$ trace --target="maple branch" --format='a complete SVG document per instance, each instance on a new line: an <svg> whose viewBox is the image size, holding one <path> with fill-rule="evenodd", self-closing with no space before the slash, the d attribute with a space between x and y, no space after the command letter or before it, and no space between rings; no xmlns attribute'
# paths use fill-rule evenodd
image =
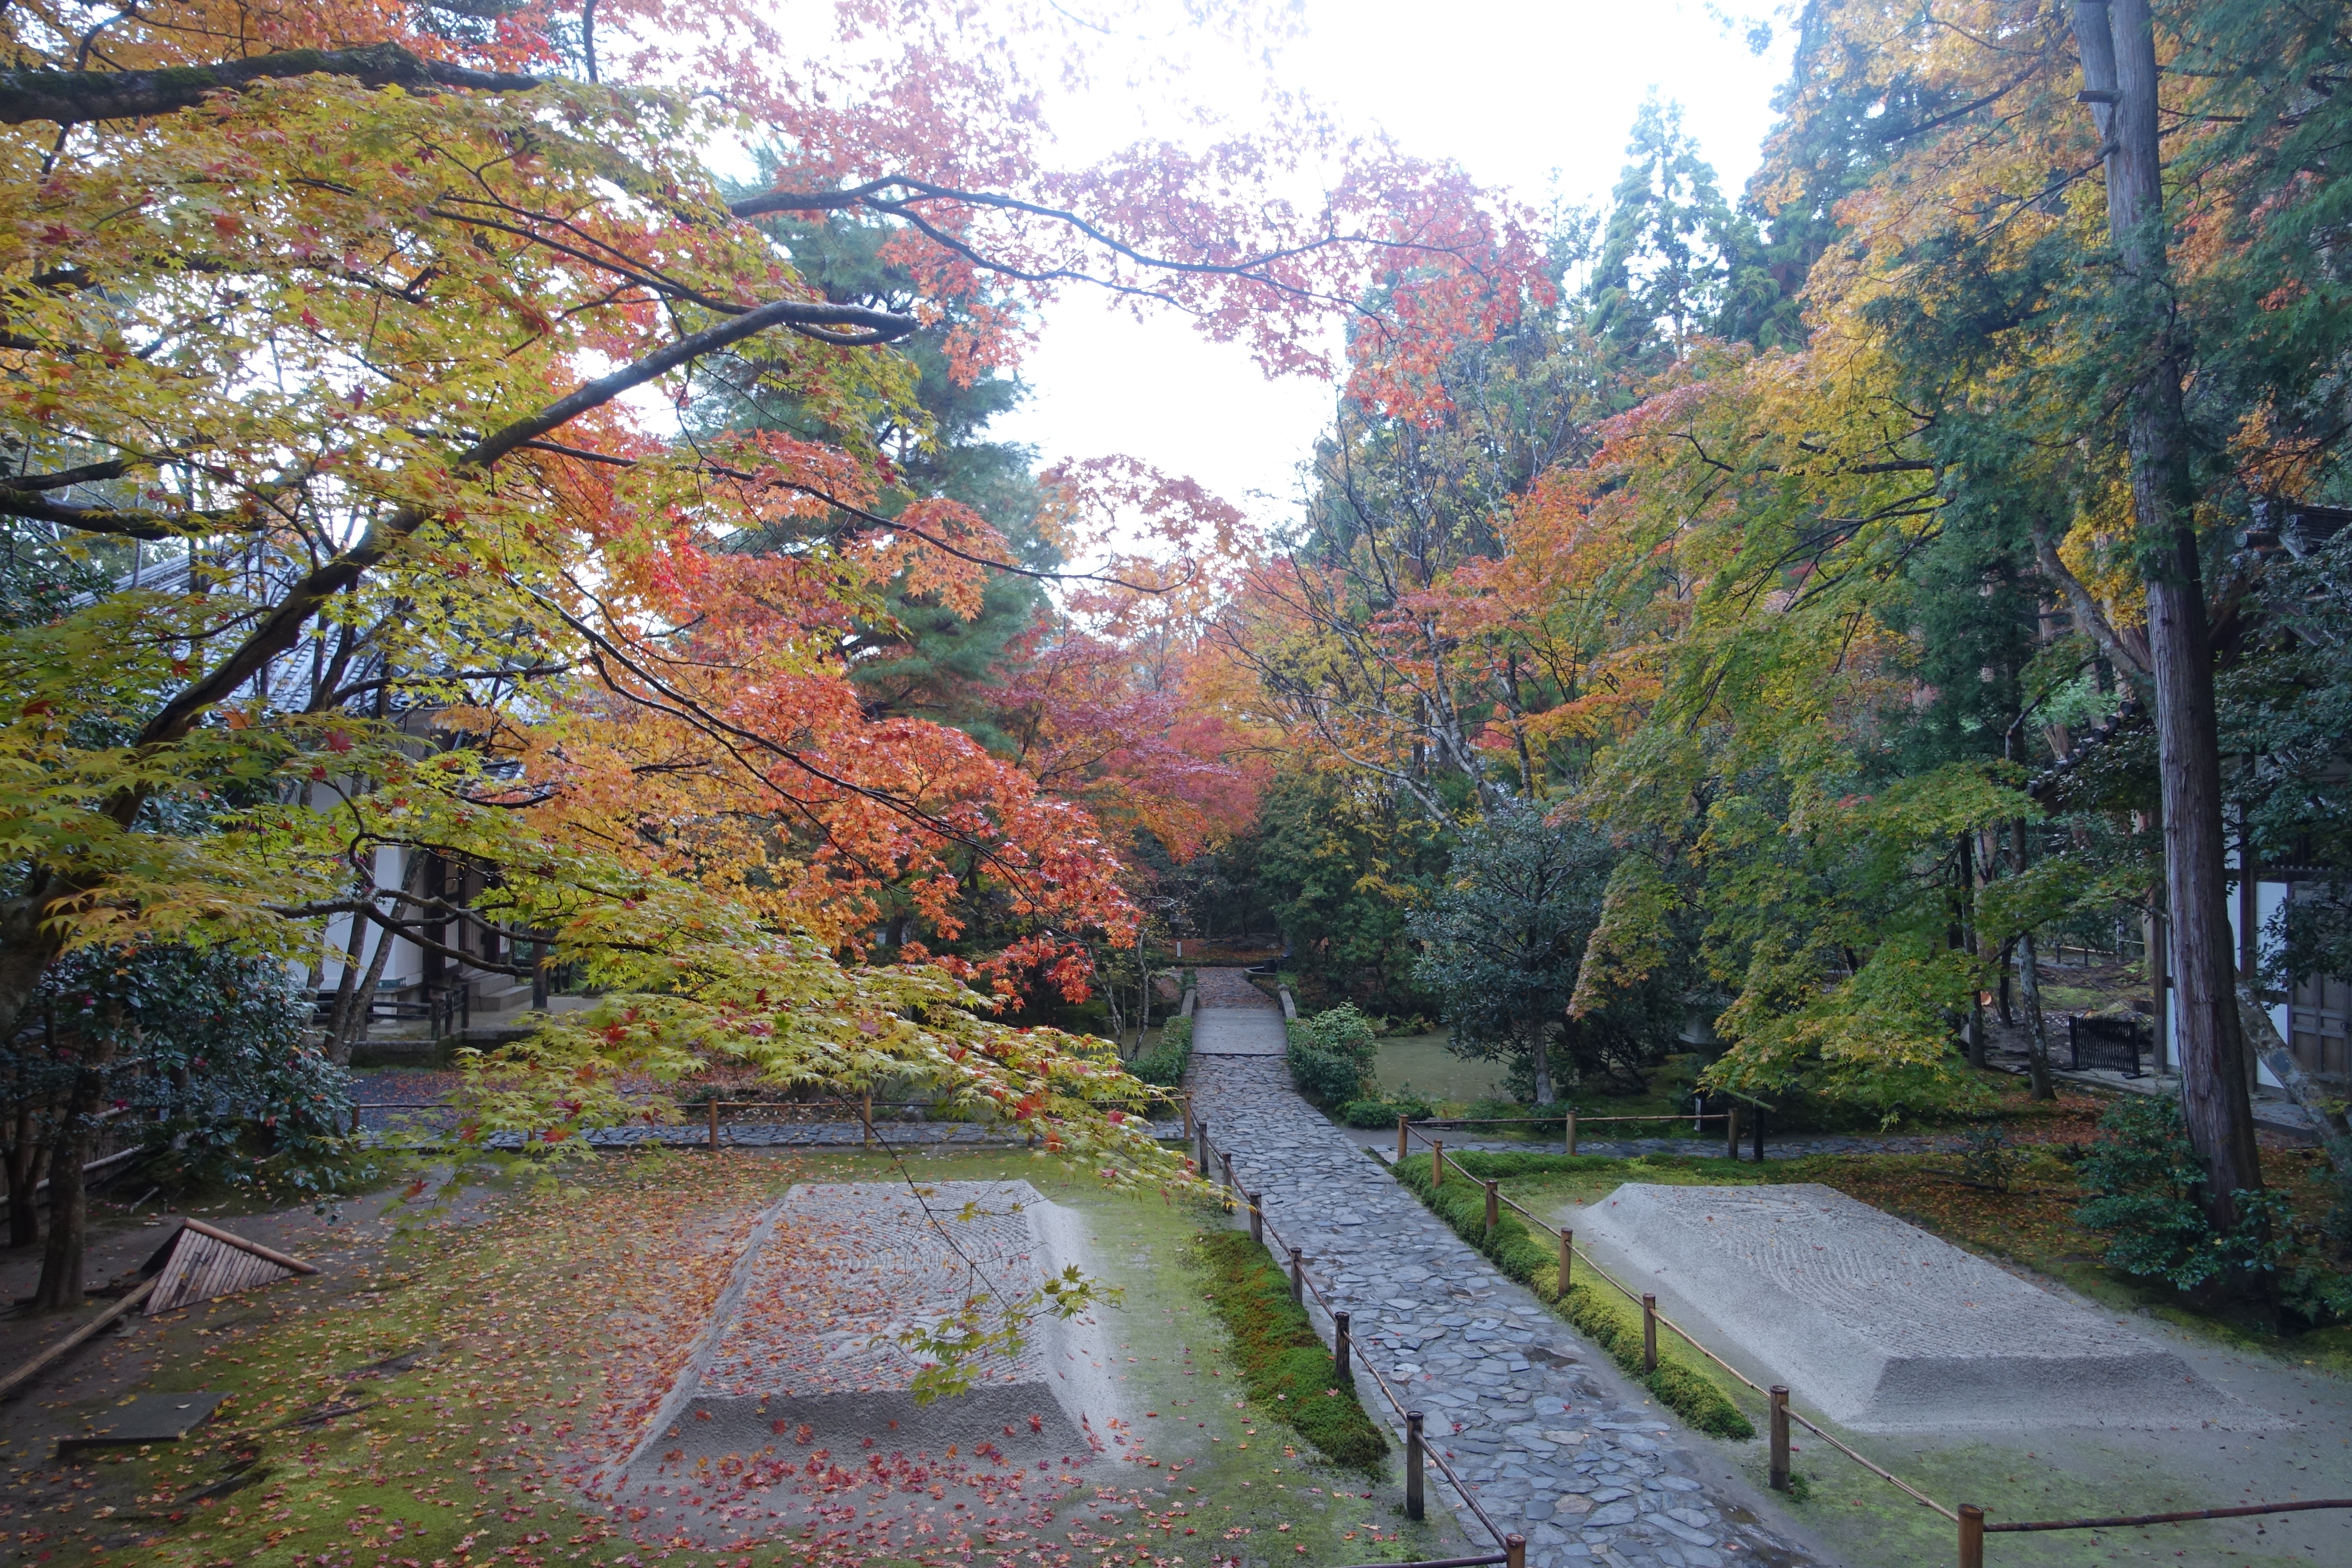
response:
<svg viewBox="0 0 2352 1568"><path fill-rule="evenodd" d="M371 89L395 85L420 90L436 87L491 92L527 92L543 84L544 79L514 73L480 71L438 60L426 60L393 43L335 50L295 50L214 65L125 71L65 71L39 68L0 71L0 124L47 120L61 126L171 113L198 105L213 92L243 89L260 81L322 75L350 78Z"/></svg>
<svg viewBox="0 0 2352 1568"><path fill-rule="evenodd" d="M201 712L222 700L298 642L302 627L332 599L388 557L435 514L415 506L406 506L373 522L354 544L307 575L222 664L176 695L145 725L135 744L143 747L173 742L185 733ZM902 335L917 329L917 321L851 307L785 299L693 333L605 376L586 382L569 395L483 438L456 458L457 468L485 471L502 458L627 392L704 355L779 325L853 321L878 316L896 324ZM115 814L135 813L139 801L134 792L114 804Z"/></svg>
<svg viewBox="0 0 2352 1568"><path fill-rule="evenodd" d="M0 514L58 524L81 531L157 542L222 532L232 522L240 532L262 526L261 520L242 510L170 512L86 507L51 500L11 480L0 482Z"/></svg>
<svg viewBox="0 0 2352 1568"><path fill-rule="evenodd" d="M2143 637L2126 641L2124 634L2108 620L2080 580L2063 562L2046 526L2036 521L2032 528L2036 564L2044 577L2061 590L2080 626L2093 636L2118 667L2143 680L2149 679L2154 668Z"/></svg>

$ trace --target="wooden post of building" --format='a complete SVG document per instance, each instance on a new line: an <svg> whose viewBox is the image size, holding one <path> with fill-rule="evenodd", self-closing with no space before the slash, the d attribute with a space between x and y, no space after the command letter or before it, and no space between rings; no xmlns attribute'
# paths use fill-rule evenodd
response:
<svg viewBox="0 0 2352 1568"><path fill-rule="evenodd" d="M1423 1482L1423 1414L1416 1410L1406 1412L1407 1432L1405 1474L1405 1514L1409 1521L1419 1521L1424 1518Z"/></svg>
<svg viewBox="0 0 2352 1568"><path fill-rule="evenodd" d="M1985 1527L1983 1510L1978 1505L1961 1504L1958 1508L1958 1568L1983 1568Z"/></svg>
<svg viewBox="0 0 2352 1568"><path fill-rule="evenodd" d="M1572 1110L1568 1112L1566 1119L1566 1126L1565 1152L1570 1156L1576 1155L1578 1149L1578 1125L1577 1113Z"/></svg>
<svg viewBox="0 0 2352 1568"><path fill-rule="evenodd" d="M1730 1101L1727 1113L1727 1143L1726 1157L1734 1161L1738 1160L1740 1126L1739 1110L1736 1101Z"/></svg>
<svg viewBox="0 0 2352 1568"><path fill-rule="evenodd" d="M720 1103L715 1097L708 1105L709 1148L715 1154L719 1149L719 1123Z"/></svg>
<svg viewBox="0 0 2352 1568"><path fill-rule="evenodd" d="M1484 1184L1486 1205L1486 1225L1490 1235L1498 1228L1500 1215L1499 1209L1498 1181L1489 1180Z"/></svg>
<svg viewBox="0 0 2352 1568"><path fill-rule="evenodd" d="M1572 1245L1572 1230L1563 1228L1559 1234L1559 1249L1556 1299L1564 1300L1568 1295L1571 1281L1573 1251Z"/></svg>
<svg viewBox="0 0 2352 1568"><path fill-rule="evenodd" d="M1786 1492L1790 1490L1789 1394L1788 1386L1775 1384L1769 1390L1769 1484L1775 1489Z"/></svg>
<svg viewBox="0 0 2352 1568"><path fill-rule="evenodd" d="M1289 1249L1291 1292L1295 1304L1304 1306L1303 1249L1294 1245Z"/></svg>
<svg viewBox="0 0 2352 1568"><path fill-rule="evenodd" d="M1408 1130L1407 1116L1400 1114L1397 1123L1397 1142L1396 1158L1400 1162L1407 1156L1408 1149Z"/></svg>
<svg viewBox="0 0 2352 1568"><path fill-rule="evenodd" d="M1654 1373L1657 1365L1657 1318L1654 1294L1644 1294L1642 1298L1643 1345L1643 1369L1645 1373Z"/></svg>
<svg viewBox="0 0 2352 1568"><path fill-rule="evenodd" d="M1244 1194L1249 1209L1250 1229L1253 1241L1262 1246L1264 1239L1264 1217L1259 1193L1250 1192Z"/></svg>
<svg viewBox="0 0 2352 1568"><path fill-rule="evenodd" d="M1334 1356L1338 1384L1345 1387L1352 1378L1351 1366L1350 1314L1345 1311L1334 1312Z"/></svg>

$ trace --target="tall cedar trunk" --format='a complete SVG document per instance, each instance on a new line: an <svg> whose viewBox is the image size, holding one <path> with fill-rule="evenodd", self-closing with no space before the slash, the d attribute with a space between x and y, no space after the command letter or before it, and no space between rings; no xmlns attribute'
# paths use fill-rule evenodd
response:
<svg viewBox="0 0 2352 1568"><path fill-rule="evenodd" d="M108 1029L94 1042L84 1037L66 1110L52 1145L48 1190L49 1231L33 1304L36 1310L78 1308L83 1301L87 1200L83 1166L89 1160L99 1124L97 1118L106 1098L106 1072L113 1054L113 1030Z"/></svg>
<svg viewBox="0 0 2352 1568"><path fill-rule="evenodd" d="M2031 1096L2035 1102L2054 1100L2046 1022L2040 983L2037 942L2032 932L2021 932L2014 941L2019 981L2027 1016ZM2016 872L2021 877L2028 868L2029 842L2026 823L2021 816L2011 823L2011 837ZM2004 970L2004 995L2008 976Z"/></svg>
<svg viewBox="0 0 2352 1568"><path fill-rule="evenodd" d="M1556 1100L1549 1060L1549 1033L1548 1017L1538 1015L1533 1021L1531 1053L1535 1102L1539 1105L1549 1105Z"/></svg>
<svg viewBox="0 0 2352 1568"><path fill-rule="evenodd" d="M1979 943L1976 921L1978 879L1974 832L1961 835L1958 841L1962 944L1971 958L1978 957ZM1988 1064L1988 1042L1979 986L1972 983L1966 1032L1968 1059L1972 1069L1983 1070Z"/></svg>
<svg viewBox="0 0 2352 1568"><path fill-rule="evenodd" d="M2235 1225L2235 1191L2260 1189L2262 1180L2235 1003L2213 670L2196 534L2179 360L2168 323L2155 47L2148 0L2076 0L2074 31L2095 119L2109 144L2106 169L2110 230L2145 326L2141 373L2134 389L2129 431L2131 476L2155 688L2175 1023L2185 1121L2208 1174L2206 1211L2218 1228Z"/></svg>

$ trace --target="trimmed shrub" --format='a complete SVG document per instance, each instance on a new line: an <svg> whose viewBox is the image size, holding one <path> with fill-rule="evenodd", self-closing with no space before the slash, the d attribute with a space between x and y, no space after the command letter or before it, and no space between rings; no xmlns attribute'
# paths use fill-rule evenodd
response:
<svg viewBox="0 0 2352 1568"><path fill-rule="evenodd" d="M1436 1108L1433 1103L1416 1094L1387 1099L1349 1100L1341 1110L1341 1119L1349 1127L1368 1128L1393 1126L1400 1115L1415 1121L1436 1115Z"/></svg>
<svg viewBox="0 0 2352 1568"><path fill-rule="evenodd" d="M1449 1158L1448 1163L1478 1178L1431 1185L1431 1155L1412 1155L1391 1167L1399 1181L1508 1277L1529 1287L1692 1426L1716 1436L1743 1440L1754 1436L1755 1427L1710 1377L1662 1341L1656 1372L1643 1373L1643 1339L1638 1310L1612 1289L1579 1282L1571 1287L1565 1302L1558 1300L1557 1245L1548 1237L1538 1237L1517 1215L1505 1211L1495 1227L1486 1226L1482 1181L1570 1166L1589 1158L1507 1153L1478 1153Z"/></svg>
<svg viewBox="0 0 2352 1568"><path fill-rule="evenodd" d="M1361 1408L1350 1381L1339 1378L1331 1353L1319 1342L1306 1311L1290 1299L1288 1279L1264 1247L1240 1232L1222 1231L1202 1235L1196 1245L1209 1273L1209 1300L1230 1336L1234 1356L1250 1396L1336 1463L1367 1470L1376 1469L1389 1450L1386 1436Z"/></svg>
<svg viewBox="0 0 2352 1568"><path fill-rule="evenodd" d="M1288 1026L1286 1062L1298 1092L1321 1106L1337 1106L1360 1099L1370 1084L1377 1047L1377 1032L1371 1021L1349 1002Z"/></svg>
<svg viewBox="0 0 2352 1568"><path fill-rule="evenodd" d="M1181 1084L1188 1067L1192 1049L1192 1019L1181 1016L1171 1018L1163 1026L1160 1041L1128 1067L1132 1077L1159 1087L1174 1088Z"/></svg>

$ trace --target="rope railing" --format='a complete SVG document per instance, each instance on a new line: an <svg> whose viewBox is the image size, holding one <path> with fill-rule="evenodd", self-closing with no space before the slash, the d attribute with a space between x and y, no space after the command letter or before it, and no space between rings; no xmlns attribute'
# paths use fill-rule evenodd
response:
<svg viewBox="0 0 2352 1568"><path fill-rule="evenodd" d="M1334 1321L1334 1352L1336 1357L1343 1314L1305 1269L1303 1249L1288 1247L1267 1215L1260 1194L1239 1188L1233 1180L1232 1150L1219 1148L1210 1137L1206 1121L1197 1121L1201 1177L1208 1180L1211 1167L1206 1155L1219 1155L1228 1205L1238 1195L1239 1207L1250 1215L1253 1237L1263 1244L1268 1236L1291 1257L1294 1284L1311 1296ZM1503 1554L1422 1563L1378 1565L1381 1568L1473 1568L1476 1565L1507 1563L1517 1568L1524 1563L1524 1537L1501 1530L1437 1448L1423 1440L1417 1445L1422 1455L1433 1464L1456 1495L1502 1550ZM1364 1368L1408 1432L1410 1444L1418 1435L1418 1412L1410 1410L1373 1361L1358 1352L1351 1360ZM1417 1501L1409 1475L1409 1515Z"/></svg>
<svg viewBox="0 0 2352 1568"><path fill-rule="evenodd" d="M1497 1199L1557 1242L1565 1241L1571 1254L1585 1264L1587 1268L1643 1310L1645 1320L1667 1329L1685 1343L1786 1414L1788 1418L1881 1479L1956 1524L1960 1515L1867 1458L1791 1407L1738 1369L1655 1308L1654 1297L1644 1298L1611 1275L1585 1249L1576 1247L1571 1237L1498 1191L1494 1184L1482 1182ZM1456 1162L1447 1162L1440 1142L1423 1138L1433 1145L1433 1163L1451 1163L1464 1180L1480 1181ZM1776 1462L1775 1475L1785 1467Z"/></svg>

